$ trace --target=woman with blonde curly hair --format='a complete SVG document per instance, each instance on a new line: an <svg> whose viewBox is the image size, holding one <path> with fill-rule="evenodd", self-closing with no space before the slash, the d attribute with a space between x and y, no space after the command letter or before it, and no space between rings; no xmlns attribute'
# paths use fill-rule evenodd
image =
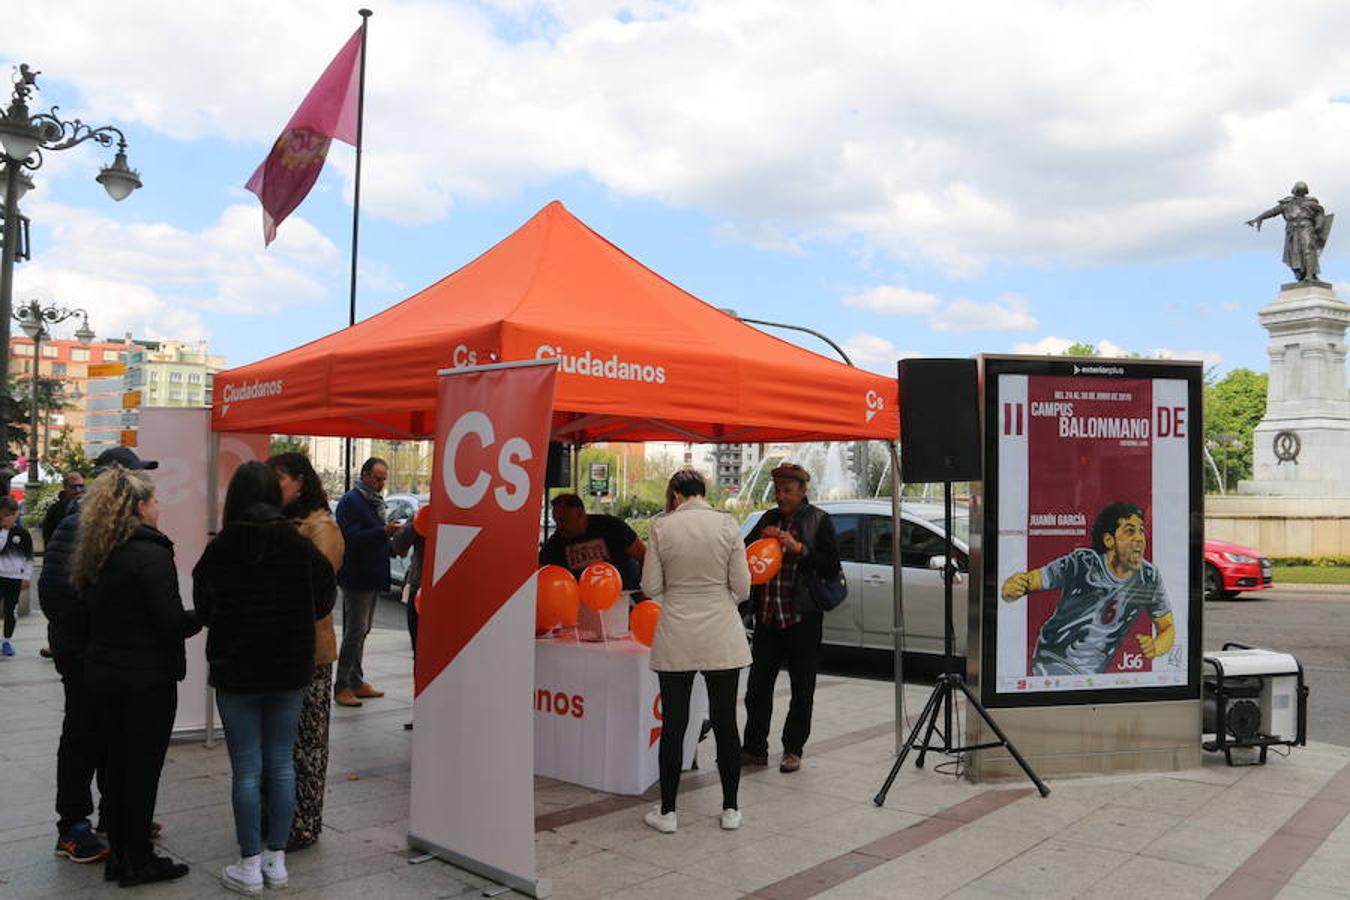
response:
<svg viewBox="0 0 1350 900"><path fill-rule="evenodd" d="M104 778L103 816L111 847L105 878L126 887L178 878L188 873L188 866L154 853L150 838L158 785L176 712L178 683L185 675L185 639L200 630L195 615L185 610L180 598L172 542L158 529L159 507L152 480L141 472L114 468L96 478L82 503L77 545L72 558L71 580L84 597L91 617L86 674L98 700L100 723L108 747Z"/></svg>

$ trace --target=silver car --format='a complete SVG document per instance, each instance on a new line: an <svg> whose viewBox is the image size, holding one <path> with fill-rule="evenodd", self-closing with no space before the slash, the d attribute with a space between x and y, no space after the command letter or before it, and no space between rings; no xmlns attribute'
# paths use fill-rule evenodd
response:
<svg viewBox="0 0 1350 900"><path fill-rule="evenodd" d="M830 515L837 535L842 567L848 582L848 598L837 608L824 616L824 643L839 646L893 649L892 503L887 500L847 500L812 502ZM904 580L905 652L941 655L943 650L944 602L941 570L946 552L942 505L929 502L903 502L902 507L901 557ZM966 507L956 505L953 543L958 574L954 585L953 610L956 655L964 655L967 631L965 582L968 575L968 516ZM761 514L757 512L746 520L742 533L748 534Z"/></svg>

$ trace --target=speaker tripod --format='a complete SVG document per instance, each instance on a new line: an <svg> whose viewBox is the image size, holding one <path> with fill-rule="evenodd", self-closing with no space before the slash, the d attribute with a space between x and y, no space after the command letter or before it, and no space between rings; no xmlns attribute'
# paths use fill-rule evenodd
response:
<svg viewBox="0 0 1350 900"><path fill-rule="evenodd" d="M931 750L950 755L999 747L1005 748L1036 787L1042 797L1049 796L1050 788L1041 780L965 683L963 676L954 670L953 585L956 574L952 536L953 517L952 482L944 481L945 546L946 556L943 568L945 612L945 635L943 671L895 761L882 787L874 798L875 805L882 806L909 753L917 747L916 767L923 768L926 753ZM964 696L969 709L975 710L999 740L974 745L954 746L953 709L955 695L958 691ZM932 743L941 715L943 724L940 732L941 744ZM924 740L918 742L922 730Z"/></svg>

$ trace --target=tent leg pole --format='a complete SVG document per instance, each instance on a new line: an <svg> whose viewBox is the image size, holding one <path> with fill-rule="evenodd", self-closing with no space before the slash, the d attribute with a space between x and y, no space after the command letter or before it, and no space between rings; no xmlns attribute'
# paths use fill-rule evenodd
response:
<svg viewBox="0 0 1350 900"><path fill-rule="evenodd" d="M896 749L898 753L905 744L904 725L905 720L904 707L903 651L904 639L904 628L901 547L901 496L903 485L901 480L898 443L894 441L887 441L890 463L892 506L892 548L893 616L895 717Z"/></svg>

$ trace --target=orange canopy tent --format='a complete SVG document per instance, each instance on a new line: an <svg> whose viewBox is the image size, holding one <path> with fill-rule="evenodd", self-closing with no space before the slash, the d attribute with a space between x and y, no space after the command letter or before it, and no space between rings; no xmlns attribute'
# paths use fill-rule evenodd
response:
<svg viewBox="0 0 1350 900"><path fill-rule="evenodd" d="M284 353L215 375L212 428L224 431L425 439L433 436L438 370L455 366L555 357L561 362L554 404L554 437L566 442L673 440L709 442L784 442L897 438L898 432L897 380L850 367L763 333L669 283L596 233L555 201L473 262L404 301L360 323Z"/></svg>

